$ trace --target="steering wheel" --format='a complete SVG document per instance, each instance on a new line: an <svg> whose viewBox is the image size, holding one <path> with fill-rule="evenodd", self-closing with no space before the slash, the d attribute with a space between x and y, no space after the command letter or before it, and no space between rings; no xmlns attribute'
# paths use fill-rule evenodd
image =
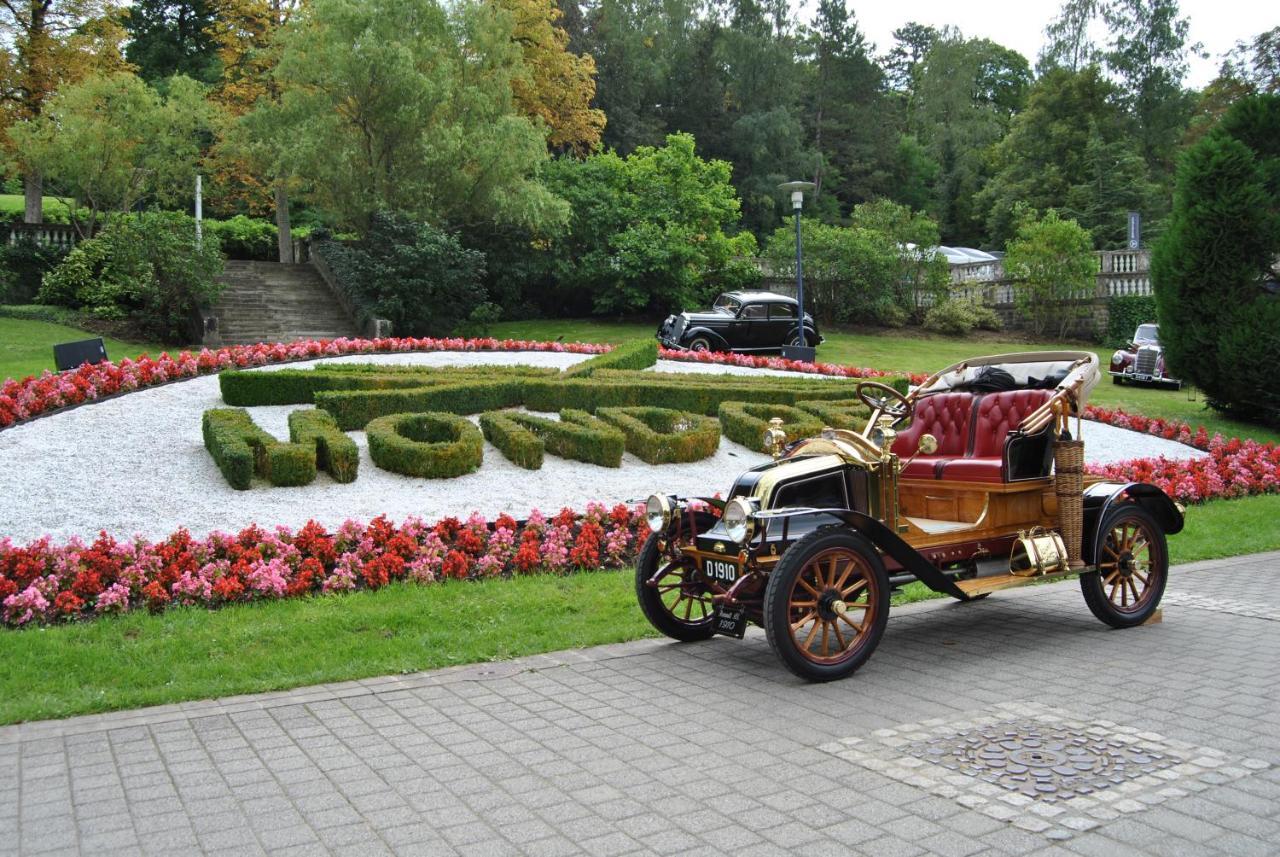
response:
<svg viewBox="0 0 1280 857"><path fill-rule="evenodd" d="M913 409L913 404L905 395L894 388L880 382L868 381L861 381L854 390L857 398L875 412L893 417L895 423L910 416ZM879 397L872 394L872 390L884 394Z"/></svg>

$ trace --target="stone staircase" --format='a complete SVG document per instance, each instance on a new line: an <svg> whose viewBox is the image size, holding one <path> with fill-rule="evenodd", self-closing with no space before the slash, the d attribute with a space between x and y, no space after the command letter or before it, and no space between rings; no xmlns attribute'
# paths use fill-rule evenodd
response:
<svg viewBox="0 0 1280 857"><path fill-rule="evenodd" d="M220 280L226 285L213 310L223 345L254 344L260 342L286 342L302 339L324 339L359 336L358 330L321 277L311 265L253 261L228 260Z"/></svg>

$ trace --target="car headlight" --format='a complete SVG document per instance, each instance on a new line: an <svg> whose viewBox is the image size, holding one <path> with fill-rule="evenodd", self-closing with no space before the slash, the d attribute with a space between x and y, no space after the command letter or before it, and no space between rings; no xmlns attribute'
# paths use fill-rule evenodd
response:
<svg viewBox="0 0 1280 857"><path fill-rule="evenodd" d="M664 532L672 519L673 507L669 497L655 494L650 496L646 503L646 521L651 531L658 532Z"/></svg>
<svg viewBox="0 0 1280 857"><path fill-rule="evenodd" d="M735 498L726 504L722 518L722 522L728 534L732 540L740 544L746 543L752 537L755 522L752 518L753 508L748 500L741 498Z"/></svg>
<svg viewBox="0 0 1280 857"><path fill-rule="evenodd" d="M1114 364L1122 362L1126 353L1126 352L1118 350L1113 354L1111 359L1111 363Z"/></svg>

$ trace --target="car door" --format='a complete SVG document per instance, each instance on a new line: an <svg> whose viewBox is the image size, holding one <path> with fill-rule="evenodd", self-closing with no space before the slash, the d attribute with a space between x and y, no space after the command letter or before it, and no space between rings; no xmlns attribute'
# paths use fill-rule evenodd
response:
<svg viewBox="0 0 1280 857"><path fill-rule="evenodd" d="M784 302L769 305L769 340L767 344L760 346L778 348L787 343L789 335L795 330L796 318L796 309L794 305Z"/></svg>
<svg viewBox="0 0 1280 857"><path fill-rule="evenodd" d="M763 303L748 303L742 309L739 315L740 325L738 339L733 346L750 349L770 348L770 323L768 315L768 305Z"/></svg>

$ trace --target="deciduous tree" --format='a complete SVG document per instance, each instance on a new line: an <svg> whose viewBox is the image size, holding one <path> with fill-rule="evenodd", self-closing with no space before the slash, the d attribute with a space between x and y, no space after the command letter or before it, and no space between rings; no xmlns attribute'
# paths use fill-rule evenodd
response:
<svg viewBox="0 0 1280 857"><path fill-rule="evenodd" d="M1004 263L1006 273L1015 283L1015 303L1018 312L1035 335L1042 336L1048 333L1061 339L1087 310L1077 299L1092 297L1095 288L1098 265L1089 233L1073 220L1059 218L1056 211L1050 210L1042 219L1027 219L1019 228L1015 239L1009 242Z"/></svg>

